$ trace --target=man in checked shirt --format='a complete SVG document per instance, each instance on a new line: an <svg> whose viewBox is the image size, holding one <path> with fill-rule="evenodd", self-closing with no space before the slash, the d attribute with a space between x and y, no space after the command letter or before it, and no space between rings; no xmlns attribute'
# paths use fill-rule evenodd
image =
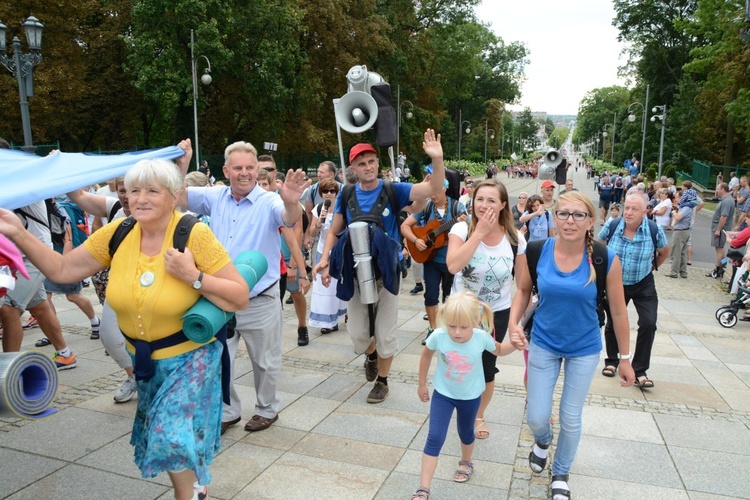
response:
<svg viewBox="0 0 750 500"><path fill-rule="evenodd" d="M633 300L638 316L638 331L635 349L631 363L636 377L636 385L643 389L654 387L654 383L647 376L656 329L658 298L652 271L657 268L667 259L669 252L668 242L663 230L646 217L647 198L642 194L633 194L626 197L622 218L616 218L606 223L599 233L599 239L608 244L618 256L622 265L624 289L626 304ZM612 377L616 374L618 362L618 348L611 320L608 316L605 332L607 355L602 375ZM612 223L617 225L610 230Z"/></svg>

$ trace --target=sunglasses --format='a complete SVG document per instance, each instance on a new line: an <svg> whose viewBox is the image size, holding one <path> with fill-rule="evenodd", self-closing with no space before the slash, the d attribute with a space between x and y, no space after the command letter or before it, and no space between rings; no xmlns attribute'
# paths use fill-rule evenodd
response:
<svg viewBox="0 0 750 500"><path fill-rule="evenodd" d="M519 196L518 199L526 199L529 197L525 196Z"/></svg>
<svg viewBox="0 0 750 500"><path fill-rule="evenodd" d="M328 194L332 193L337 194L338 192L337 190L333 189L321 189L320 192L322 194Z"/></svg>
<svg viewBox="0 0 750 500"><path fill-rule="evenodd" d="M264 167L263 169L267 172L275 172L276 170L275 168L271 167Z"/></svg>

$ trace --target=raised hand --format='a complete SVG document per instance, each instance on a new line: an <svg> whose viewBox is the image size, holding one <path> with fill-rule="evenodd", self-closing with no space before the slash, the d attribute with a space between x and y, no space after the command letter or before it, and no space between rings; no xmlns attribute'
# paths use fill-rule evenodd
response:
<svg viewBox="0 0 750 500"><path fill-rule="evenodd" d="M305 180L306 174L301 168L296 170L289 170L286 175L286 179L279 189L279 194L285 203L298 203L304 191L311 183L310 179Z"/></svg>
<svg viewBox="0 0 750 500"><path fill-rule="evenodd" d="M433 160L437 158L443 158L443 149L440 141L441 137L439 133L436 136L434 129L428 128L424 134L423 148L426 154L432 158Z"/></svg>

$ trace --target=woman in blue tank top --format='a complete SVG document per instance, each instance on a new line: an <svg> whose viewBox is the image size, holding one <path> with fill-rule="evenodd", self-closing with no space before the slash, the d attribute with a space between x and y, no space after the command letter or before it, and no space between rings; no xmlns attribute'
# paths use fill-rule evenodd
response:
<svg viewBox="0 0 750 500"><path fill-rule="evenodd" d="M528 272L516 273L518 290L511 305L509 334L511 342L519 349L529 345L527 422L535 437L535 444L529 456L529 465L533 472L541 473L546 465L548 450L553 437L550 421L554 388L564 362L564 376L559 418L561 428L552 469L553 474L551 487L553 500L565 500L570 498L568 478L581 436L582 409L599 360L599 354L602 348L601 333L596 309L597 303L596 275L593 260L595 209L590 199L577 192L569 192L560 196L555 213L557 236L544 241L536 269L539 300L529 342L524 335L520 320L530 301L532 285ZM629 326L624 296L621 266L615 253L609 250L606 291L622 361L619 365L622 387L633 385L634 373L629 360Z"/></svg>

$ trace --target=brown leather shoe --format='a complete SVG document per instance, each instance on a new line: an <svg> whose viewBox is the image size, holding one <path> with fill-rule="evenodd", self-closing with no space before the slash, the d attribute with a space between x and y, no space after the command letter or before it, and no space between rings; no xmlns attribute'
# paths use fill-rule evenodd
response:
<svg viewBox="0 0 750 500"><path fill-rule="evenodd" d="M278 414L272 418L266 418L259 415L255 415L245 424L245 430L251 432L259 431L264 430L270 427L274 422L278 420Z"/></svg>
<svg viewBox="0 0 750 500"><path fill-rule="evenodd" d="M241 418L242 417L237 417L237 418L227 422L222 422L221 425L221 433L219 434L223 435L228 429L230 427L240 422Z"/></svg>

